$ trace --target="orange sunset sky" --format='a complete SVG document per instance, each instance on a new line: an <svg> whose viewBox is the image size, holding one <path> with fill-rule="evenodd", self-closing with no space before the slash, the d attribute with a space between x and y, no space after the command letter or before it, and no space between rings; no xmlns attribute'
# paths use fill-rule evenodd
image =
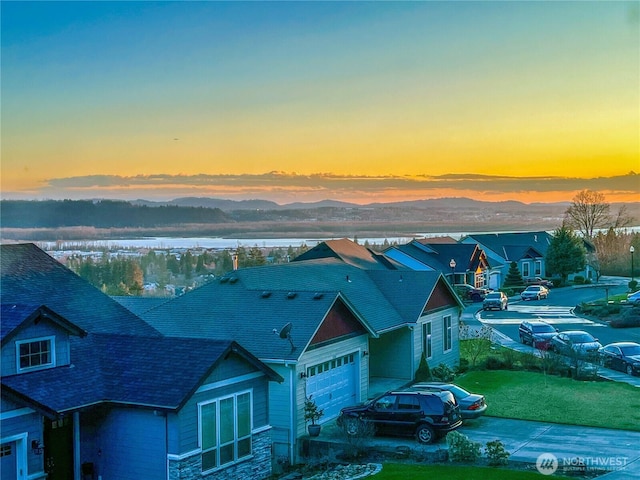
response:
<svg viewBox="0 0 640 480"><path fill-rule="evenodd" d="M587 188L603 192L609 201L640 201L640 12L638 2L415 2L2 2L2 181L2 198L107 198L167 200L185 195L235 199L265 198L281 203L330 199L362 203L462 196L480 200L569 201L577 191Z"/></svg>

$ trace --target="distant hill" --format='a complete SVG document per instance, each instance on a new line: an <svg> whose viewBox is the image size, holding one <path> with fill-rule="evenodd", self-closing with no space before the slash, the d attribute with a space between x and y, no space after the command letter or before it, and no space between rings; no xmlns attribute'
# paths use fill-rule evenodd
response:
<svg viewBox="0 0 640 480"><path fill-rule="evenodd" d="M103 238L147 235L152 236L222 236L230 238L327 237L361 236L380 237L411 235L423 233L553 230L561 226L568 203L543 203L527 204L515 201L495 202L478 201L467 198L448 198L362 205L329 200L310 203L299 202L283 205L259 199L238 201L210 198L186 197L164 202L138 200L131 202L107 200L52 200L34 201L0 200L0 216L2 238L15 240L52 238L86 238L87 233L70 230L82 227L98 230L92 233ZM626 204L627 214L635 219L634 225L640 225L640 202ZM65 232L34 231L38 229L65 229ZM613 215L620 209L620 204L610 204ZM32 230L27 234L24 229Z"/></svg>

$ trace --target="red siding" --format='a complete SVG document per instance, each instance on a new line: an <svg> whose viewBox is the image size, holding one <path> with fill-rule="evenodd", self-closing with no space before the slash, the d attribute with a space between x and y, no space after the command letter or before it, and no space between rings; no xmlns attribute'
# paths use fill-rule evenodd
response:
<svg viewBox="0 0 640 480"><path fill-rule="evenodd" d="M366 333L365 329L362 325L342 302L336 302L325 318L312 340L311 345L321 343L347 335L355 333L359 334Z"/></svg>
<svg viewBox="0 0 640 480"><path fill-rule="evenodd" d="M432 294L427 303L425 310L426 311L434 310L443 307L453 306L458 305L453 295L441 280L436 286Z"/></svg>

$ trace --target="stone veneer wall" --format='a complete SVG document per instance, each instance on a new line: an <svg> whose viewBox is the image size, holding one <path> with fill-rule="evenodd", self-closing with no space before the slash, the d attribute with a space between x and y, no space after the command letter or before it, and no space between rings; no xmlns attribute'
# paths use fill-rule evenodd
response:
<svg viewBox="0 0 640 480"><path fill-rule="evenodd" d="M169 460L169 480L236 480L241 478L261 480L270 476L272 472L271 451L271 430L266 430L252 436L253 456L246 460L241 461L237 463L205 475L201 474L201 455L197 454L183 459L179 461Z"/></svg>

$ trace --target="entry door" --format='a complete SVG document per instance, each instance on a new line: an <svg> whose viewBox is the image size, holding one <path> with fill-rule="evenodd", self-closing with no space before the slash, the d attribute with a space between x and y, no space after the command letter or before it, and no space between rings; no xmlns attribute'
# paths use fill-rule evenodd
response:
<svg viewBox="0 0 640 480"><path fill-rule="evenodd" d="M18 478L17 463L17 444L14 440L13 442L2 443L0 446L0 468L1 480L12 480Z"/></svg>
<svg viewBox="0 0 640 480"><path fill-rule="evenodd" d="M48 474L48 480L67 480L73 478L73 424L70 417L66 417L55 420L44 419L44 440L45 470Z"/></svg>

